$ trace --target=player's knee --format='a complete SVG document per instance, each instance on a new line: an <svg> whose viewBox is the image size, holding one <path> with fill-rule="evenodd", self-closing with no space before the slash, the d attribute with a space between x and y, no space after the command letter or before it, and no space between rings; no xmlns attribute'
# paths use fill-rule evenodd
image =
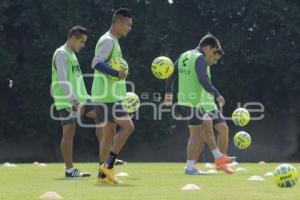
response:
<svg viewBox="0 0 300 200"><path fill-rule="evenodd" d="M226 133L228 136L229 130L229 129L227 125L225 125L223 129L225 130L223 131L225 135Z"/></svg>
<svg viewBox="0 0 300 200"><path fill-rule="evenodd" d="M125 132L129 135L131 135L133 132L135 128L132 122L128 122L130 123L126 123L126 125L121 128L125 131L123 132Z"/></svg>
<svg viewBox="0 0 300 200"><path fill-rule="evenodd" d="M61 141L62 144L69 144L73 143L73 137L63 137Z"/></svg>

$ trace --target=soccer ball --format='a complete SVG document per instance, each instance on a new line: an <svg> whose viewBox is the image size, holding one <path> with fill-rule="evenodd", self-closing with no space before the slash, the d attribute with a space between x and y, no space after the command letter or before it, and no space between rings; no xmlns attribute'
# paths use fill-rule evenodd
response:
<svg viewBox="0 0 300 200"><path fill-rule="evenodd" d="M113 69L117 71L119 71L123 68L126 69L125 72L126 73L128 74L128 65L126 61L127 60L122 59L124 58L119 57L117 58L112 58L108 63L109 66ZM119 78L115 77L109 76L113 79L119 80L117 79Z"/></svg>
<svg viewBox="0 0 300 200"><path fill-rule="evenodd" d="M126 95L125 100L124 98L123 102L125 109L128 113L132 113L137 111L138 110L140 106L140 102L139 98L135 93L131 92L127 92Z"/></svg>
<svg viewBox="0 0 300 200"><path fill-rule="evenodd" d="M159 79L166 79L171 76L174 70L174 66L173 62L167 57L162 56L158 57L152 62L151 68L153 75Z"/></svg>
<svg viewBox="0 0 300 200"><path fill-rule="evenodd" d="M234 145L238 148L243 150L248 148L250 146L251 142L251 137L247 132L241 131L237 133L236 133L234 137Z"/></svg>
<svg viewBox="0 0 300 200"><path fill-rule="evenodd" d="M287 187L293 187L297 182L298 177L298 173L296 169L296 168L289 164L282 164L278 166L277 166L274 172L274 180L276 184L280 187L286 188Z"/></svg>
<svg viewBox="0 0 300 200"><path fill-rule="evenodd" d="M239 108L235 110L232 114L232 119L234 124L238 126L244 126L248 124L250 120L250 115L248 111L244 108Z"/></svg>

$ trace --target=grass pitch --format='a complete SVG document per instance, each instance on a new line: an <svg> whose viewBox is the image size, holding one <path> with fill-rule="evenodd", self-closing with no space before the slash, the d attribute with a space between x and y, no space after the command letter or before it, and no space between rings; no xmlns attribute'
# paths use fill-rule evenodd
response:
<svg viewBox="0 0 300 200"><path fill-rule="evenodd" d="M184 176L184 163L129 163L126 165L116 167L116 172L127 172L129 176L120 178L124 183L117 185L102 185L96 184L96 178L98 163L87 163L89 164L77 163L76 166L82 171L87 171L92 172L92 177L88 178L64 178L64 165L60 163L58 164L50 164L46 167L38 167L31 164L17 164L17 168L7 168L2 165L0 167L0 200L33 200L38 199L44 193L48 191L54 191L61 195L64 200L121 200L125 199L132 200L187 200L191 199L204 200L281 200L283 199L300 200L300 183L296 184L293 188L280 188L275 185L272 177L263 176L266 172L274 170L278 163L259 164L255 163L242 163L235 167L243 167L248 170L245 172L240 172L230 175L220 172L214 175L198 176ZM199 186L201 190L191 191L182 191L181 188L185 185L191 183ZM246 180L253 175L258 175L264 178L265 181L256 182ZM300 163L291 163L300 171ZM200 168L207 171L201 163Z"/></svg>

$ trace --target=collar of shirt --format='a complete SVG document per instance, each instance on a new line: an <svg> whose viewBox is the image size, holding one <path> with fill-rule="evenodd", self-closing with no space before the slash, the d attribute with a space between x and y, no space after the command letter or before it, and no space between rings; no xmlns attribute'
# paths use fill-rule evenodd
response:
<svg viewBox="0 0 300 200"><path fill-rule="evenodd" d="M113 40L118 41L118 40L109 30L108 33L112 38Z"/></svg>

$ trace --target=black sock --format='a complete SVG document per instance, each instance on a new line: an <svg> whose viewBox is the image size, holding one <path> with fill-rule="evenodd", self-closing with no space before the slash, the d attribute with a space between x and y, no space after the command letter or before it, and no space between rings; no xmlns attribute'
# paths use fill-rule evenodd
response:
<svg viewBox="0 0 300 200"><path fill-rule="evenodd" d="M113 168L115 161L118 155L119 154L116 154L111 151L109 155L109 157L107 161L106 162L107 166L109 169Z"/></svg>
<svg viewBox="0 0 300 200"><path fill-rule="evenodd" d="M98 178L102 178L102 179L106 177L106 176L103 172L99 170L98 174ZM105 162L99 162L99 166L100 166Z"/></svg>
<svg viewBox="0 0 300 200"><path fill-rule="evenodd" d="M106 175L101 171L99 171L98 174L98 178L102 178L102 179L106 177Z"/></svg>

